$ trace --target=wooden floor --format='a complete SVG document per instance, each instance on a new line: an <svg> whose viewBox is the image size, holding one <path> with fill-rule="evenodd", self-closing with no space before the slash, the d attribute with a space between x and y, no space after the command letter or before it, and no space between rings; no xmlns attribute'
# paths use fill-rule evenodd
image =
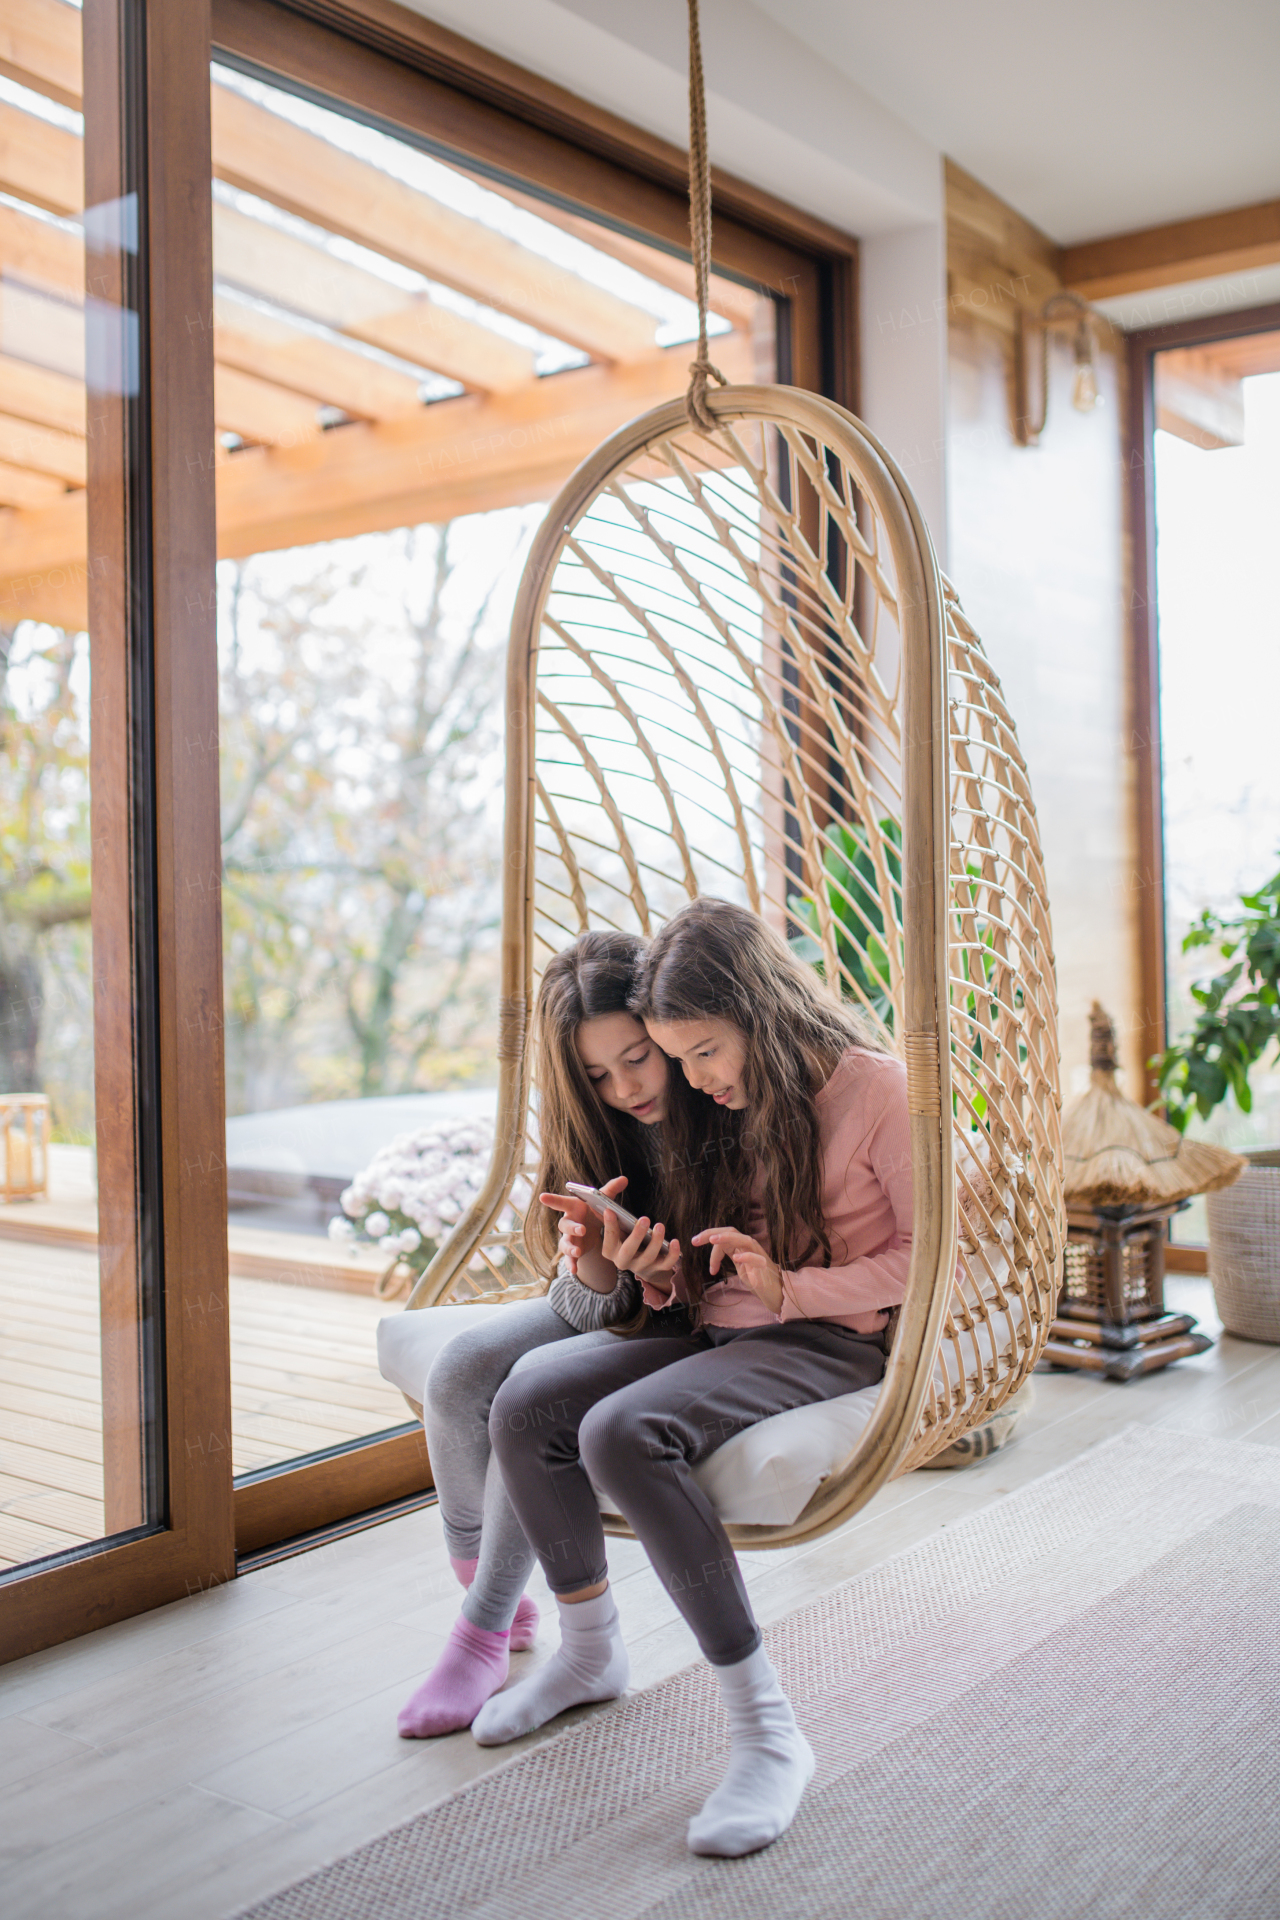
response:
<svg viewBox="0 0 1280 1920"><path fill-rule="evenodd" d="M511 1749L479 1749L466 1733L428 1744L398 1741L395 1710L444 1643L459 1597L444 1562L438 1515L433 1509L394 1521L0 1670L0 1787L4 1810L0 1879L6 1920L217 1920L405 1819L508 1758ZM807 1547L743 1557L757 1613L766 1624L1067 1461L1133 1422L1280 1447L1280 1349L1225 1338L1209 1354L1125 1386L1062 1373L1036 1378L1036 1404L1012 1447L960 1474L915 1474L891 1484L846 1528ZM650 1685L696 1658L693 1642L632 1543L611 1542L611 1565L638 1686ZM1169 1294L1216 1331L1206 1283L1178 1279ZM556 1638L550 1626L538 1651L517 1660L540 1660Z"/></svg>
<svg viewBox="0 0 1280 1920"><path fill-rule="evenodd" d="M0 1238L0 1567L101 1537L103 1509L98 1261L95 1251ZM229 1283L234 1471L241 1473L401 1424L410 1416L403 1399L377 1372L373 1329L388 1307L367 1294L233 1277Z"/></svg>

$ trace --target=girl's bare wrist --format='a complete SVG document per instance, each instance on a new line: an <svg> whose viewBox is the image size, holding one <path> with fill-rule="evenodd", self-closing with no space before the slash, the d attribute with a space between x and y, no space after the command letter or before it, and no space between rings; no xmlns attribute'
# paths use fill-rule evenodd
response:
<svg viewBox="0 0 1280 1920"><path fill-rule="evenodd" d="M618 1269L600 1253L588 1253L580 1256L577 1268L577 1278L591 1290L604 1294L612 1293L617 1286Z"/></svg>

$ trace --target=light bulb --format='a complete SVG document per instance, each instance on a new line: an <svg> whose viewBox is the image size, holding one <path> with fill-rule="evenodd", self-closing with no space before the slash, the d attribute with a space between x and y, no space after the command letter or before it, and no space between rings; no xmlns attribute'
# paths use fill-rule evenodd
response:
<svg viewBox="0 0 1280 1920"><path fill-rule="evenodd" d="M1096 375L1092 364L1087 363L1076 367L1072 395L1072 405L1076 410L1086 413L1091 411L1101 404L1101 396L1098 390Z"/></svg>
<svg viewBox="0 0 1280 1920"><path fill-rule="evenodd" d="M1074 344L1075 369L1072 393L1072 404L1075 410L1085 413L1094 410L1101 402L1093 359L1093 345L1087 324L1082 321L1076 333Z"/></svg>

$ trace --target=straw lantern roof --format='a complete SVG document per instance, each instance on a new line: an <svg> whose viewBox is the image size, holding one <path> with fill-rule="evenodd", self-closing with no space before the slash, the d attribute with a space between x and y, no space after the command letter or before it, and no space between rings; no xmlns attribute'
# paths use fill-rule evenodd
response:
<svg viewBox="0 0 1280 1920"><path fill-rule="evenodd" d="M1063 1116L1065 1175L1064 1195L1068 1209L1165 1206L1230 1185L1245 1168L1245 1160L1214 1145L1188 1139L1153 1114L1126 1098L1116 1084L1116 1044L1113 1020L1096 1000L1091 1009L1091 1088L1068 1106Z"/></svg>

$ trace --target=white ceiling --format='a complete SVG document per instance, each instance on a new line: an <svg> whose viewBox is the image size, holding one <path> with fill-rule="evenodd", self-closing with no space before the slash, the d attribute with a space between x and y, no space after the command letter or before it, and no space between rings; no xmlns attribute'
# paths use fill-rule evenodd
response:
<svg viewBox="0 0 1280 1920"><path fill-rule="evenodd" d="M1059 0L877 0L755 0L757 4L1054 238L1065 244L1280 196L1280 6L1269 0Z"/></svg>
<svg viewBox="0 0 1280 1920"><path fill-rule="evenodd" d="M1059 242L1068 243L1280 196L1280 5L1271 0L1059 0L710 0L701 0L712 149L720 163L864 236L938 216L937 156L949 155ZM681 145L685 139L685 0L406 0L407 4Z"/></svg>

